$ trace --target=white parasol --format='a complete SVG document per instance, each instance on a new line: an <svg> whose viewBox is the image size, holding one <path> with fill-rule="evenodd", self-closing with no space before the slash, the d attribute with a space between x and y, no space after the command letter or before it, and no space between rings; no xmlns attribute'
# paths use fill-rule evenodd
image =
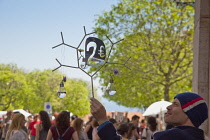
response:
<svg viewBox="0 0 210 140"><path fill-rule="evenodd" d="M162 100L162 101L155 102L150 105L143 114L143 116L154 116L161 113L165 113L167 111L166 107L170 105L171 105L171 103L167 101Z"/></svg>

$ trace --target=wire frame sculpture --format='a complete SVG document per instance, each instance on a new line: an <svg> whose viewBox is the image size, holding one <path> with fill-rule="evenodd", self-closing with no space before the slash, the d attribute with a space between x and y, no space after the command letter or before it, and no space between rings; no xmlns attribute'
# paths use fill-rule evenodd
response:
<svg viewBox="0 0 210 140"><path fill-rule="evenodd" d="M130 57L123 63L121 63L109 62L109 58L114 45L124 40L124 39L114 42L106 35L106 37L109 41L111 44L111 45L107 58L106 55L106 51L105 46L101 40L97 38L91 37L90 37L86 39L85 48L85 55L82 55L83 49L80 49L80 47L82 43L88 35L90 35L95 33L97 32L86 33L86 30L84 25L84 35L82 39L77 47L72 46L64 42L64 38L62 32L61 33L62 43L59 44L51 48L53 49L58 47L62 45L75 49L77 53L76 55L77 57L77 66L73 66L61 64L61 62L56 58L57 63L58 61L59 66L52 71L54 71L62 67L68 67L78 69L82 71L86 74L91 78L92 96L93 98L94 96L93 81L93 77L107 64L114 64L123 65L129 69L130 69L126 64L129 60L132 57ZM99 63L100 64L94 65L92 65L88 63L89 58L92 53L94 48L90 47L88 51L87 48L87 44L91 42L95 42L97 44L97 48L95 50L99 52L97 54L96 52L93 58L93 61L98 61ZM92 74L90 74L83 69L87 66L98 66L99 68ZM80 64L80 63L81 57L85 63L82 67Z"/></svg>

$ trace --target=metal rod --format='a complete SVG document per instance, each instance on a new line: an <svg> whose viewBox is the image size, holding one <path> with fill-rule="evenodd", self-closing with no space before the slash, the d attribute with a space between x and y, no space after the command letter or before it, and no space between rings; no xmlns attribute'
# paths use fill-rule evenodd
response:
<svg viewBox="0 0 210 140"><path fill-rule="evenodd" d="M94 99L94 92L93 83L93 79L91 75L91 79L92 91L92 96Z"/></svg>
<svg viewBox="0 0 210 140"><path fill-rule="evenodd" d="M62 42L64 43L64 40L62 32L61 33Z"/></svg>
<svg viewBox="0 0 210 140"><path fill-rule="evenodd" d="M58 45L51 48L53 49L61 45L63 45L63 43L62 43Z"/></svg>
<svg viewBox="0 0 210 140"><path fill-rule="evenodd" d="M72 48L77 49L77 48L72 46L65 43L63 44L65 45Z"/></svg>

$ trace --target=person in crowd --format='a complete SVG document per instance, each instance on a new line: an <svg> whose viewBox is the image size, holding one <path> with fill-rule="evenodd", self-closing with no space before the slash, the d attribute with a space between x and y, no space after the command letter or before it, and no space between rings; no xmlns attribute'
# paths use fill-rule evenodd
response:
<svg viewBox="0 0 210 140"><path fill-rule="evenodd" d="M139 121L140 117L137 115L133 115L131 119L131 123L133 123L136 127L136 133L135 131L133 138L132 136L132 140L138 140L140 138L139 131Z"/></svg>
<svg viewBox="0 0 210 140"><path fill-rule="evenodd" d="M2 132L2 136L1 140L5 140L6 136L6 134L12 121L13 114L13 110L9 110L11 109L7 110L6 116L3 116L3 121L1 122Z"/></svg>
<svg viewBox="0 0 210 140"><path fill-rule="evenodd" d="M78 116L77 115L73 115L72 114L71 119L70 125L73 126L73 123L76 118L78 118Z"/></svg>
<svg viewBox="0 0 210 140"><path fill-rule="evenodd" d="M73 126L77 132L79 139L80 140L88 140L87 136L84 131L83 127L84 125L84 121L80 118L76 118L74 121Z"/></svg>
<svg viewBox="0 0 210 140"><path fill-rule="evenodd" d="M92 115L87 118L89 119L86 124L85 128L84 132L85 130L86 135L88 138L88 140L92 140L92 134L93 128L91 123L92 123L94 117Z"/></svg>
<svg viewBox="0 0 210 140"><path fill-rule="evenodd" d="M40 122L41 123L37 124L36 129L36 135L35 140L46 140L48 132L51 126L51 122L48 114L46 111L40 111L39 114L39 118Z"/></svg>
<svg viewBox="0 0 210 140"><path fill-rule="evenodd" d="M197 94L189 92L184 92L186 93L181 93L175 96L173 101L171 105L167 107L167 112L164 118L164 119L167 124L171 124L175 126L174 128L165 131L161 131L154 134L154 138L157 140L164 140L169 139L169 138L173 140L177 139L182 140L204 140L204 131L198 128L208 117L208 110L207 105L202 97ZM173 138L170 137L173 136Z"/></svg>
<svg viewBox="0 0 210 140"><path fill-rule="evenodd" d="M117 129L117 122L114 118L110 118L109 121L113 124L116 129Z"/></svg>
<svg viewBox="0 0 210 140"><path fill-rule="evenodd" d="M204 131L198 128L208 117L208 108L206 103L203 98L199 95L195 93L187 92L184 93L182 93L175 95L174 100L171 105L167 107L167 113L165 116L165 122L168 124L173 124L174 128L168 130L157 132L153 135L154 140L204 140ZM98 122L99 123L98 134L101 140L120 140L121 138L116 133L116 131L112 123L108 121L108 119L106 116L106 111L104 107L97 99L93 98L91 98L91 112L94 117Z"/></svg>
<svg viewBox="0 0 210 140"><path fill-rule="evenodd" d="M52 125L55 125L55 121L56 119L59 114L57 111L55 112L54 112L53 116L54 118L51 122Z"/></svg>
<svg viewBox="0 0 210 140"><path fill-rule="evenodd" d="M146 129L146 123L144 119L142 119L141 122L140 126L139 131L140 138L142 138L142 134L145 127Z"/></svg>
<svg viewBox="0 0 210 140"><path fill-rule="evenodd" d="M11 123L7 132L6 136L6 140L28 140L28 137L26 132L22 130L22 128L25 124L26 123L25 116L22 114L18 113L16 114L15 114Z"/></svg>
<svg viewBox="0 0 210 140"><path fill-rule="evenodd" d="M122 136L122 140L132 140L132 138L134 135L136 130L136 126L132 123L125 123L121 124L117 130L118 133Z"/></svg>
<svg viewBox="0 0 210 140"><path fill-rule="evenodd" d="M73 139L74 140L79 140L78 135L76 131L73 127L70 126L70 113L67 111L61 111L63 112L59 113L58 118L57 116L56 121L55 125L54 125L49 129L48 133L47 138L46 140L52 140L52 139L56 140L60 139L67 140Z"/></svg>
<svg viewBox="0 0 210 140"><path fill-rule="evenodd" d="M29 130L28 128L29 132L28 131L30 138L30 140L35 140L36 134L36 128L37 124L41 123L40 122L38 116L39 116L38 113L35 113L33 116L33 121L31 121L31 123L29 125Z"/></svg>
<svg viewBox="0 0 210 140"><path fill-rule="evenodd" d="M25 125L28 130L29 128L30 123L33 121L32 115L31 115L27 117L27 121Z"/></svg>
<svg viewBox="0 0 210 140"><path fill-rule="evenodd" d="M143 140L152 140L153 139L153 135L156 131L157 133L157 123L156 118L151 116L152 117L148 117L147 122L148 127L143 130L142 137Z"/></svg>
<svg viewBox="0 0 210 140"><path fill-rule="evenodd" d="M97 133L98 133L98 130L97 129L99 125L96 119L94 118L92 122L93 131L92 132L92 140L100 140L100 139Z"/></svg>

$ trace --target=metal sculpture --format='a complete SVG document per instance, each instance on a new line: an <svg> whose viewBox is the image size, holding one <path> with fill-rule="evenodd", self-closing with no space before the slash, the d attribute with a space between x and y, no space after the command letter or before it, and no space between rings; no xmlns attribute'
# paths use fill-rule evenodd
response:
<svg viewBox="0 0 210 140"><path fill-rule="evenodd" d="M110 42L112 44L109 51L108 56L107 58L106 55L106 49L105 45L103 41L97 38L93 37L88 37L86 40L85 45L85 55L81 54L84 52L84 50L79 48L86 37L87 36L95 33L97 32L88 33L87 35L86 30L84 25L84 31L85 35L84 36L77 47L72 46L65 43L64 40L62 32L61 33L62 43L52 47L52 49L56 48L62 45L76 49L77 55L77 66L72 66L61 64L57 58L56 59L56 60L60 66L59 66L52 71L54 71L58 69L63 66L66 67L74 68L79 69L85 73L91 78L92 91L92 95L94 98L93 81L93 75L94 77L97 73L99 71L107 64L116 64L123 65L129 69L131 69L126 65L127 61L132 57L130 57L123 63L108 62L112 50L114 45L122 41L123 39L120 40L116 42L112 42L106 34L106 37ZM84 69L88 66L100 67L92 74L92 75L87 72ZM91 44L91 42L93 46L90 46L88 49L88 45ZM80 64L81 59L82 57L82 61ZM93 64L91 63L94 62ZM83 63L85 64L82 64Z"/></svg>

